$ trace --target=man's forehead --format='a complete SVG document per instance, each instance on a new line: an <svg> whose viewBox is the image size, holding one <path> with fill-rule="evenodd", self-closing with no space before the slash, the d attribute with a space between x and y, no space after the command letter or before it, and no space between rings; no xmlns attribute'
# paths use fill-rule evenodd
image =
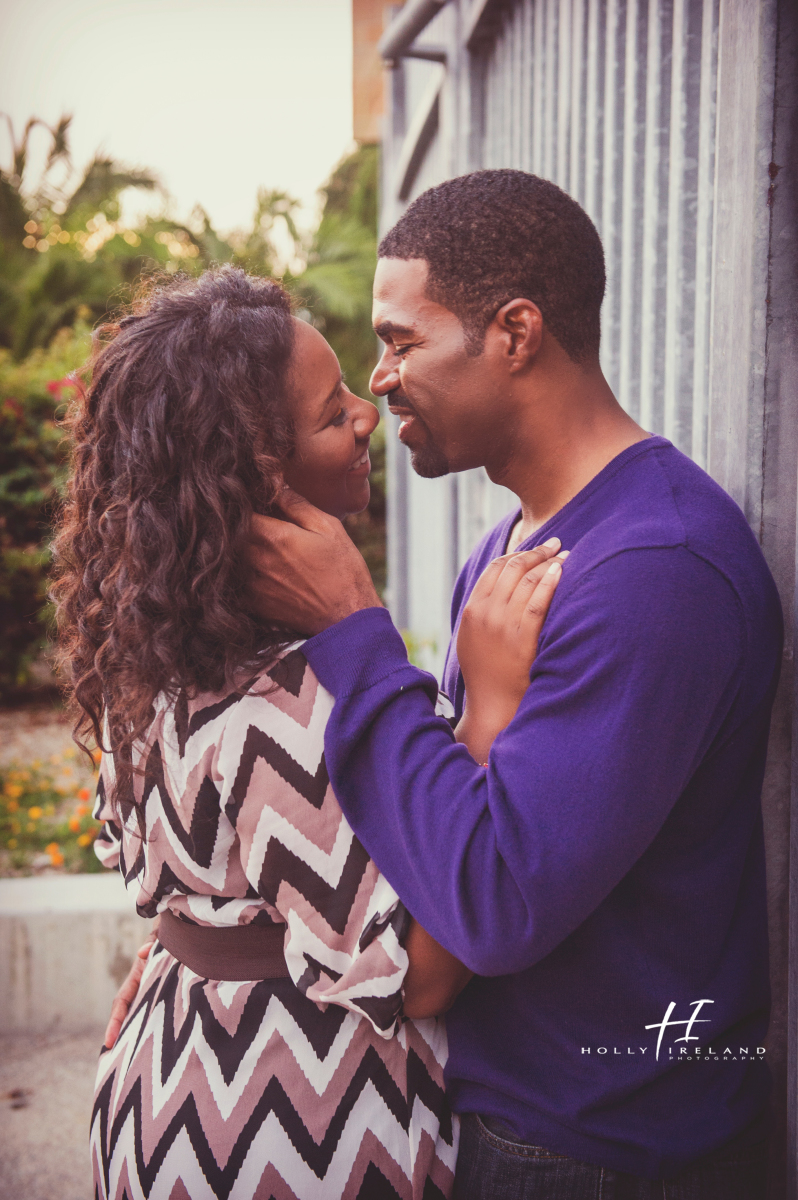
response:
<svg viewBox="0 0 798 1200"><path fill-rule="evenodd" d="M424 259L405 260L388 258L380 258L378 262L374 280L372 319L375 330L380 334L402 334L415 332L420 322L428 321L440 307L425 294L429 266Z"/></svg>
<svg viewBox="0 0 798 1200"><path fill-rule="evenodd" d="M387 257L378 258L374 281L374 290L375 296L389 291L412 294L416 292L424 294L429 268L425 259L403 259Z"/></svg>

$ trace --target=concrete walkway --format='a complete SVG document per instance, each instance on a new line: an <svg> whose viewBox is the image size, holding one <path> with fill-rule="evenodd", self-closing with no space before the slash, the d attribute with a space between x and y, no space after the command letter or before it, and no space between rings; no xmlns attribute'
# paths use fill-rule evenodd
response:
<svg viewBox="0 0 798 1200"><path fill-rule="evenodd" d="M81 877L61 874L40 878L0 880L0 945L6 949L0 962L0 1027L6 1026L0 1041L0 1200L93 1200L88 1140L96 1065L110 1001L146 931L147 923L137 918L119 876L110 874ZM54 707L0 710L0 761L27 763L72 751L67 717ZM32 1029L71 1025L96 1026L95 1033L35 1033ZM4 946L12 924L26 970L15 970L11 944ZM75 776L88 783L90 774L79 758L69 759Z"/></svg>
<svg viewBox="0 0 798 1200"><path fill-rule="evenodd" d="M101 1036L96 1034L67 1037L23 1036L0 1038L0 1196L5 1200L92 1200L93 1194L88 1142L94 1080Z"/></svg>

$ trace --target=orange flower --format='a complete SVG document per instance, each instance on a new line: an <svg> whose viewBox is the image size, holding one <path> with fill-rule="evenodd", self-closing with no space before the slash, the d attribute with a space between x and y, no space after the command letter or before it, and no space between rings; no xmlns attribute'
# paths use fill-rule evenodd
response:
<svg viewBox="0 0 798 1200"><path fill-rule="evenodd" d="M9 799L7 802L7 808L9 812L13 813L19 810L19 803L17 799Z"/></svg>
<svg viewBox="0 0 798 1200"><path fill-rule="evenodd" d="M59 853L51 855L51 862L53 866L59 866L64 864L64 856L59 851Z"/></svg>
<svg viewBox="0 0 798 1200"><path fill-rule="evenodd" d="M82 847L89 846L92 842L93 839L91 833L82 833L77 839L77 844Z"/></svg>
<svg viewBox="0 0 798 1200"><path fill-rule="evenodd" d="M102 757L102 751L98 748L93 751L91 755L95 765L99 765Z"/></svg>
<svg viewBox="0 0 798 1200"><path fill-rule="evenodd" d="M37 806L32 806L28 811L29 818L34 821L39 819L43 816L43 811L41 807Z"/></svg>
<svg viewBox="0 0 798 1200"><path fill-rule="evenodd" d="M54 842L48 844L45 848L45 852L52 857L53 856L60 853L60 847L58 843Z"/></svg>
<svg viewBox="0 0 798 1200"><path fill-rule="evenodd" d="M22 794L24 789L21 785L12 783L6 783L4 789L4 793L13 800L17 799Z"/></svg>
<svg viewBox="0 0 798 1200"><path fill-rule="evenodd" d="M82 817L86 815L89 811L89 804L81 804L76 807L75 812L78 817Z"/></svg>
<svg viewBox="0 0 798 1200"><path fill-rule="evenodd" d="M80 820L78 816L74 816L69 819L68 825L71 832L78 832L80 828Z"/></svg>
<svg viewBox="0 0 798 1200"><path fill-rule="evenodd" d="M77 793L77 798L81 801L85 802L90 800L91 796L90 790L86 787L82 787Z"/></svg>

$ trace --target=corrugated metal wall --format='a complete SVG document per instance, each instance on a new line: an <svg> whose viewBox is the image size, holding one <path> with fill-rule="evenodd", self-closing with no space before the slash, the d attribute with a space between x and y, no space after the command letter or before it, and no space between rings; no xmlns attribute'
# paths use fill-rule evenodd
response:
<svg viewBox="0 0 798 1200"><path fill-rule="evenodd" d="M625 408L646 427L664 434L702 465L706 462L709 301L711 277L718 0L520 0L503 14L497 32L486 41L477 70L482 77L480 126L473 166L518 167L551 179L581 203L596 224L605 246L608 286L603 309L602 359L606 376Z"/></svg>

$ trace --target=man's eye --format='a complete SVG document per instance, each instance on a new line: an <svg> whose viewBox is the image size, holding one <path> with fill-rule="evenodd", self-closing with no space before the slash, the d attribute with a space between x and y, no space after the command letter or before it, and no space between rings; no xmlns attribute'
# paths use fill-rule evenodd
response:
<svg viewBox="0 0 798 1200"><path fill-rule="evenodd" d="M338 426L342 425L346 422L347 413L345 409L341 408L334 418L329 422L333 425Z"/></svg>

